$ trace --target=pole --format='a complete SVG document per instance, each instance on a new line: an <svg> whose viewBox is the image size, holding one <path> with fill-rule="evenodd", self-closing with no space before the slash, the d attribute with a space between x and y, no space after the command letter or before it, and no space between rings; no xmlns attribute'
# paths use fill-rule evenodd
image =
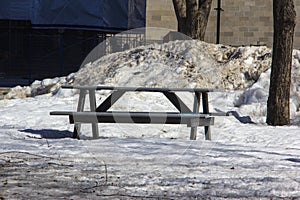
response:
<svg viewBox="0 0 300 200"><path fill-rule="evenodd" d="M219 44L220 42L220 31L221 15L221 11L225 11L221 8L221 0L218 0L217 4L217 8L214 9L217 10L217 24L216 39L216 44Z"/></svg>
<svg viewBox="0 0 300 200"><path fill-rule="evenodd" d="M64 31L65 30L61 29L57 32L59 32L59 60L60 70L60 74L61 76L64 75L63 60L63 35Z"/></svg>

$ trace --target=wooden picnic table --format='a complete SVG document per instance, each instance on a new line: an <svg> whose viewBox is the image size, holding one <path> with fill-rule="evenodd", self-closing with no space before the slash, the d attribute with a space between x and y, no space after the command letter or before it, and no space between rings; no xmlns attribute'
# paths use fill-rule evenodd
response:
<svg viewBox="0 0 300 200"><path fill-rule="evenodd" d="M211 134L210 125L214 125L214 115L226 115L223 113L210 113L209 111L208 92L217 91L213 89L193 88L161 88L139 87L124 87L102 86L62 86L63 89L79 89L79 97L77 111L72 112L68 111L54 111L49 113L52 115L68 115L69 117L70 123L74 123L74 131L73 138L79 138L81 123L91 123L92 125L93 138L98 138L99 136L98 123L132 123L155 124L185 124L191 128L190 140L195 140L197 135L197 126L204 126L205 140L211 140ZM175 112L143 112L121 111L108 111L126 92L158 92L163 94L175 107L179 111ZM188 92L193 93L194 97L193 108L189 108L175 92ZM96 105L96 90L110 90L111 94L103 101L98 105ZM90 110L85 112L84 108L85 102L87 94L89 95ZM202 113L199 112L201 101L202 98Z"/></svg>

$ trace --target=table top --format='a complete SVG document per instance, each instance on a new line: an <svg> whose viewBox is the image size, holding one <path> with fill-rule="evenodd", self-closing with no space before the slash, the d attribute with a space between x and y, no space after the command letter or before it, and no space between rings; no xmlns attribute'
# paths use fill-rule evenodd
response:
<svg viewBox="0 0 300 200"><path fill-rule="evenodd" d="M73 86L65 85L61 88L72 89L95 90L110 90L129 91L135 91L154 92L215 92L219 90L208 88L167 88L141 87L123 87L105 86L101 86L103 85L97 86Z"/></svg>

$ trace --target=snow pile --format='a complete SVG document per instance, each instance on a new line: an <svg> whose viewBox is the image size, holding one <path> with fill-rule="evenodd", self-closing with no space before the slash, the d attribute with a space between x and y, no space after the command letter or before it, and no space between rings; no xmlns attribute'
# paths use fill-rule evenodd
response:
<svg viewBox="0 0 300 200"><path fill-rule="evenodd" d="M42 80L42 81L37 80L33 82L30 86L26 86L24 87L18 86L11 88L9 92L3 97L6 99L24 98L29 97L33 97L39 95L51 93L54 94L58 91L61 85L71 83L73 76L73 74L68 75L70 76L57 78L50 79L50 78Z"/></svg>
<svg viewBox="0 0 300 200"><path fill-rule="evenodd" d="M241 97L242 99L240 106L250 108L251 106L251 113L248 109L246 113L249 114L253 114L257 116L266 116L266 105L268 96L270 81L270 76L271 70L269 69L260 75L258 80L250 87L246 89ZM291 92L290 101L290 113L292 118L299 116L300 104L300 61L300 50L295 50L293 51L292 74ZM259 109L259 107L263 107L263 109Z"/></svg>
<svg viewBox="0 0 300 200"><path fill-rule="evenodd" d="M160 87L199 87L218 88L234 90L247 88L255 82L261 73L267 70L270 66L270 49L263 47L233 47L220 45L210 44L204 42L191 40L177 41L161 44L154 44L108 55L87 64L77 72L67 77L57 78L34 82L30 87L19 87L13 88L6 98L16 98L34 96L55 91L62 84L68 84L72 82L76 85L97 85L101 84L119 86L137 86Z"/></svg>
<svg viewBox="0 0 300 200"><path fill-rule="evenodd" d="M257 81L262 73L266 71L270 68L271 64L271 50L264 46L259 47L241 47L234 49L233 53L225 60L223 71L222 69L221 83L224 89L243 89L247 88Z"/></svg>
<svg viewBox="0 0 300 200"><path fill-rule="evenodd" d="M263 47L241 47L237 48L228 46L210 44L200 41L189 40L185 41L177 41L161 44L162 45L155 44L105 56L94 62L88 64L75 74L74 84L79 85L96 85L103 84L107 85L130 86L167 87L186 87L219 88L232 90L243 89L248 87L258 80L260 74L265 71L270 67L270 49Z"/></svg>
<svg viewBox="0 0 300 200"><path fill-rule="evenodd" d="M221 45L209 44L201 41L189 40L185 41L174 41L162 44L154 44L139 47L125 51L107 55L88 63L77 72L65 77L35 81L31 86L25 87L15 87L4 97L8 99L30 97L42 94L49 93L55 94L61 85L65 84L84 85L101 85L125 86L170 87L189 87L212 88L227 90L246 90L235 102L235 106L249 105L253 106L258 103L266 104L268 94L271 59L271 50L264 46L258 46L234 47ZM291 95L291 110L293 113L299 110L300 94L300 51L294 49L293 56L292 78ZM264 115L263 112L258 115Z"/></svg>

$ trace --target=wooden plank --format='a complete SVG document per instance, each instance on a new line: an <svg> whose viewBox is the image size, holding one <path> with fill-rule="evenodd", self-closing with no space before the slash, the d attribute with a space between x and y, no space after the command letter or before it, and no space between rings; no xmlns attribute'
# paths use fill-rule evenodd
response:
<svg viewBox="0 0 300 200"><path fill-rule="evenodd" d="M210 112L209 115L212 116L232 116L232 113L230 112L213 112L215 113Z"/></svg>
<svg viewBox="0 0 300 200"><path fill-rule="evenodd" d="M194 95L193 113L199 113L200 103L201 93L197 92L195 92ZM196 140L197 134L197 126L191 126L190 139L191 140Z"/></svg>
<svg viewBox="0 0 300 200"><path fill-rule="evenodd" d="M185 113L192 113L192 112L186 105L174 92L169 92L169 91L167 92L163 92L163 93L169 100L180 112Z"/></svg>
<svg viewBox="0 0 300 200"><path fill-rule="evenodd" d="M80 90L80 94L79 97L77 110L78 112L82 112L84 109L85 102L87 91L85 90ZM81 130L81 123L75 123L74 125L73 138L77 138L79 139L80 132Z"/></svg>
<svg viewBox="0 0 300 200"><path fill-rule="evenodd" d="M95 91L94 89L90 89L89 92L90 108L91 112L95 112L96 110L96 100ZM93 138L96 139L99 137L98 123L92 123L92 128Z"/></svg>
<svg viewBox="0 0 300 200"><path fill-rule="evenodd" d="M69 116L73 116L71 123L81 122L82 123L130 123L153 124L186 124L190 126L192 125L191 122L192 119L199 119L199 126L206 125L213 125L214 121L213 120L214 118L207 115L200 114L184 113L164 113L158 112L160 113L146 112L89 112L75 112Z"/></svg>
<svg viewBox="0 0 300 200"><path fill-rule="evenodd" d="M115 91L108 97L97 107L96 112L104 112L108 110L122 95L123 97L123 94L127 91L122 90L119 90Z"/></svg>
<svg viewBox="0 0 300 200"><path fill-rule="evenodd" d="M117 115L124 116L128 116L128 114L136 116L151 116L155 117L158 116L163 116L167 115L177 117L189 118L198 117L209 118L210 116L209 114L197 113L189 113L171 112L137 112L119 111L114 111L100 112L96 112L84 111L80 113L88 113L105 116ZM52 111L51 110L50 115L72 115L79 112L69 111Z"/></svg>
<svg viewBox="0 0 300 200"><path fill-rule="evenodd" d="M211 117L207 118L193 118L189 121L191 122L187 124L188 127L195 128L199 126L204 126L213 125L214 123L214 117ZM191 140L193 140L192 138Z"/></svg>
<svg viewBox="0 0 300 200"><path fill-rule="evenodd" d="M209 108L208 93L206 92L202 92L202 99L203 113L205 114L209 114ZM207 140L211 140L211 131L210 126L205 126L204 129L205 135L205 139Z"/></svg>
<svg viewBox="0 0 300 200"><path fill-rule="evenodd" d="M219 90L208 88L162 88L144 87L123 87L105 86L69 86L65 85L61 87L67 89L83 89L87 90L91 89L100 90L116 90L131 91L135 91L154 92L166 92L170 91L177 92L214 92L219 91Z"/></svg>
<svg viewBox="0 0 300 200"><path fill-rule="evenodd" d="M51 110L50 115L70 115L75 112L72 111L52 111ZM230 116L233 114L229 112L223 112L211 113L211 112L207 114L204 115L209 116ZM118 111L121 112L123 111ZM124 112L126 112L125 110Z"/></svg>
<svg viewBox="0 0 300 200"><path fill-rule="evenodd" d="M71 115L75 112L71 111L52 111L51 110L50 115L62 115L63 116L67 115Z"/></svg>

